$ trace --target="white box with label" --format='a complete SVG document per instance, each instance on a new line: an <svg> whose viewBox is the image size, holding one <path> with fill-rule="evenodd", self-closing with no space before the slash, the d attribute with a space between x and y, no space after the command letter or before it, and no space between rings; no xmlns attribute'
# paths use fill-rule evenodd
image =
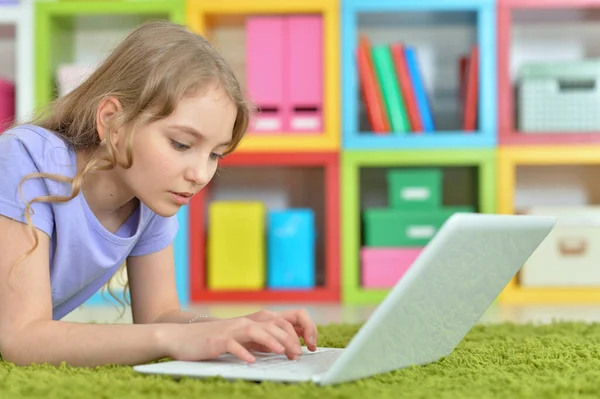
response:
<svg viewBox="0 0 600 399"><path fill-rule="evenodd" d="M519 282L521 286L536 287L563 287L600 286L600 206L537 206L530 209L527 214L534 215L557 216L557 224L553 230L524 265L519 275Z"/></svg>

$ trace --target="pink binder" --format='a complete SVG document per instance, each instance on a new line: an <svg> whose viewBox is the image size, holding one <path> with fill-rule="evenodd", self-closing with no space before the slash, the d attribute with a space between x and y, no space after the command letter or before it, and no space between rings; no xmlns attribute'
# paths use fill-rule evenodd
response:
<svg viewBox="0 0 600 399"><path fill-rule="evenodd" d="M287 72L285 81L289 86L289 131L296 132L319 132L323 130L322 121L323 105L323 85L322 81L323 67L323 50L322 17L318 15L298 15L288 17L287 37L285 49L287 58Z"/></svg>
<svg viewBox="0 0 600 399"><path fill-rule="evenodd" d="M286 129L284 94L284 59L283 55L284 47L284 17L274 16L253 16L246 19L246 76L248 95L260 111L251 120L249 131L257 133L279 133Z"/></svg>
<svg viewBox="0 0 600 399"><path fill-rule="evenodd" d="M15 93L15 84L9 81L0 78L0 133L1 133L8 129L13 122L15 117L15 102L16 98Z"/></svg>

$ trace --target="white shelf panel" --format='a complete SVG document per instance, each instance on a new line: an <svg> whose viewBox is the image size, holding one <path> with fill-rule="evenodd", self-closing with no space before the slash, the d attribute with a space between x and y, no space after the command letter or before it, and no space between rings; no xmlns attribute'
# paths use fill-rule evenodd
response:
<svg viewBox="0 0 600 399"><path fill-rule="evenodd" d="M22 9L21 5L8 5L0 3L0 25L17 24L21 20L22 16Z"/></svg>

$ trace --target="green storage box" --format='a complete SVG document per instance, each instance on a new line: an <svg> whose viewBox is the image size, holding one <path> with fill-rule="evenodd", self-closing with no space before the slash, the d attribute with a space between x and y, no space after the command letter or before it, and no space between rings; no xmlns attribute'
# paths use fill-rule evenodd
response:
<svg viewBox="0 0 600 399"><path fill-rule="evenodd" d="M389 205L391 208L404 210L427 210L439 208L442 203L442 191L443 177L441 169L424 169L392 170L388 172L387 176Z"/></svg>
<svg viewBox="0 0 600 399"><path fill-rule="evenodd" d="M460 212L474 212L474 208L470 206L450 206L428 211L406 211L389 208L369 209L364 211L364 235L365 245L369 247L421 247L427 244L447 219L455 213Z"/></svg>

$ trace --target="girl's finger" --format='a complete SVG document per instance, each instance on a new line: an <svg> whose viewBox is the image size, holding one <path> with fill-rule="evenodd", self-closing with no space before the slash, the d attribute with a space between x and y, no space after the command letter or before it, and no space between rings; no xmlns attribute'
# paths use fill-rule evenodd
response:
<svg viewBox="0 0 600 399"><path fill-rule="evenodd" d="M316 346L318 333L316 326L306 311L302 309L298 310L294 310L286 311L282 312L282 317L289 321L297 328L302 328L302 336L307 346L311 350L316 350Z"/></svg>
<svg viewBox="0 0 600 399"><path fill-rule="evenodd" d="M231 354L237 357L246 362L253 363L256 359L244 346L234 339L230 339L226 346L226 351Z"/></svg>
<svg viewBox="0 0 600 399"><path fill-rule="evenodd" d="M282 345L286 348L285 352L286 356L290 359L294 359L301 354L301 348L300 341L293 328L289 323L283 320L284 323L279 323L277 322L274 324L267 323L268 332L277 338Z"/></svg>
<svg viewBox="0 0 600 399"><path fill-rule="evenodd" d="M267 323L257 323L255 328L252 328L245 330L247 335L242 338L249 343L262 345L266 349L268 349L267 352L272 352L280 354L284 353L286 350L285 346L282 344L278 338L274 336L272 332L267 332L265 327L271 325Z"/></svg>

